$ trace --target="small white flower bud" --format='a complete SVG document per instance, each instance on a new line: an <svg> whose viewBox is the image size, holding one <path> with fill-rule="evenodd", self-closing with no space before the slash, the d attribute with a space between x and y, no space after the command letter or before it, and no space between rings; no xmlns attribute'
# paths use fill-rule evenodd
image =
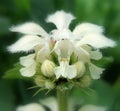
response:
<svg viewBox="0 0 120 111"><path fill-rule="evenodd" d="M46 81L45 83L45 87L48 89L52 89L55 88L55 84L54 83L50 81Z"/></svg>
<svg viewBox="0 0 120 111"><path fill-rule="evenodd" d="M80 80L80 86L83 87L88 87L91 83L91 79L89 75L84 75Z"/></svg>
<svg viewBox="0 0 120 111"><path fill-rule="evenodd" d="M83 75L85 71L85 67L84 63L79 61L80 62L76 62L75 64L77 72L77 76L78 78L83 76Z"/></svg>
<svg viewBox="0 0 120 111"><path fill-rule="evenodd" d="M48 60L45 60L42 65L41 68L41 70L44 76L49 77L51 77L55 75L54 72L55 65L52 61Z"/></svg>
<svg viewBox="0 0 120 111"><path fill-rule="evenodd" d="M46 79L42 76L38 75L40 76L36 76L34 80L36 85L41 87L45 87L44 86Z"/></svg>

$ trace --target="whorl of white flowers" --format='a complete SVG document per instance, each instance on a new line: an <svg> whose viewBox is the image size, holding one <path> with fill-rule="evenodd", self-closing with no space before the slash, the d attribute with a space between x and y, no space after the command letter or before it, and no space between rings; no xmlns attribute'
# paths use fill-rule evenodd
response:
<svg viewBox="0 0 120 111"><path fill-rule="evenodd" d="M57 100L53 97L49 97L49 98L41 100L40 99L40 103L32 103L24 105L17 107L16 111L47 111L43 106L43 105L50 109L50 111L58 111L58 107ZM93 105L91 104L87 104L89 105L84 105L77 111L107 111L107 107ZM75 109L74 110L74 105L72 102L70 106L69 104L68 110L69 108L69 111L74 111Z"/></svg>
<svg viewBox="0 0 120 111"><path fill-rule="evenodd" d="M82 78L85 74L87 67L89 68L90 76L91 79L99 79L104 69L99 67L98 67L91 62L91 60L99 60L102 58L102 54L100 51L100 49L108 47L114 47L116 43L112 40L107 38L103 35L103 31L104 31L103 27L95 25L96 24L86 23L82 23L77 25L73 31L72 32L69 28L70 22L76 18L71 14L63 11L58 11L53 14L49 15L45 21L53 23L56 27L57 28L53 30L49 33L48 33L39 25L35 23L31 22L25 23L25 24L13 27L10 30L14 32L18 32L23 33L23 35L17 42L10 46L8 48L9 51L14 53L17 52L28 52L34 49L34 53L28 55L20 58L20 63L23 67L20 71L23 76L30 77L41 74L43 74L44 77L48 78L52 78L56 79L56 81L62 78L66 79L67 80Z"/></svg>

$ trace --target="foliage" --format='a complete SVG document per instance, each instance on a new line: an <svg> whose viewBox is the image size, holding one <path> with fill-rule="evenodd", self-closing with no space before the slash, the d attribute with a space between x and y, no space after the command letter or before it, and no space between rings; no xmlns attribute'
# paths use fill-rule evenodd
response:
<svg viewBox="0 0 120 111"><path fill-rule="evenodd" d="M18 35L9 32L8 28L9 29L11 25L13 25L23 23L29 21L33 21L38 23L48 31L48 32L54 27L53 24L47 24L43 21L48 14L51 13L55 12L57 10L65 10L65 11L73 13L77 18L71 25L72 29L73 29L75 25L81 22L91 22L105 27L105 32L107 36L111 38L117 42L117 46L115 48L111 49L103 49L104 54L105 56L109 56L111 58L105 58L99 62L101 63L97 64L107 68L106 69L106 70L102 76L103 81L95 81L90 88L94 90L90 90L86 89L88 91L80 91L80 89L73 89L72 92L72 96L78 104L78 106L81 104L86 104L88 103L100 105L108 107L108 111L118 111L120 110L119 105L120 107L120 95L119 97L120 89L120 68L119 70L120 62L120 50L119 52L120 46L120 38L119 40L120 34L119 30L120 28L120 21L119 23L120 17L120 6L119 8L120 1L118 0L4 0L0 2L0 52L1 50L0 57L0 69L1 73L0 88L0 110L3 111L13 111L15 107L19 105L19 104L28 103L32 101L37 101L37 97L32 100L32 96L35 92L35 90L31 91L26 91L27 88L32 84L31 81L25 82L24 80L20 80L13 82L14 80L10 80L7 78L13 78L22 79L21 74L20 76L18 69L21 67L17 64L13 69L10 69L14 63L18 60L19 54L10 54L6 49L7 46L11 44L19 38ZM38 94L41 98L46 96L42 93ZM88 92L91 94L87 96L86 96ZM9 69L11 70L7 71ZM17 87L12 87L15 86Z"/></svg>

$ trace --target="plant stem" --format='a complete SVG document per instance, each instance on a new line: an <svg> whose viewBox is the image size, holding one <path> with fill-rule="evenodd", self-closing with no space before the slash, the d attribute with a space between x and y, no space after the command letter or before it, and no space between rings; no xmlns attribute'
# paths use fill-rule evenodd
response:
<svg viewBox="0 0 120 111"><path fill-rule="evenodd" d="M57 89L57 93L58 105L58 111L68 111L68 90L63 90Z"/></svg>

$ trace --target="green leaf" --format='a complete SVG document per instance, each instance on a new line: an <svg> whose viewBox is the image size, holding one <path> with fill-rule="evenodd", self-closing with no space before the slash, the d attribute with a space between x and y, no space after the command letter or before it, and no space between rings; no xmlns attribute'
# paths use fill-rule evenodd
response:
<svg viewBox="0 0 120 111"><path fill-rule="evenodd" d="M82 89L79 88L78 90L78 88L73 90L72 95L74 101L75 99L76 104L81 104L79 105L86 104L91 104L103 106L107 106L108 108L111 107L111 103L112 105L115 98L115 96L111 86L107 83L105 81L99 80L95 80L97 81L93 81L92 86L91 84L90 88Z"/></svg>
<svg viewBox="0 0 120 111"><path fill-rule="evenodd" d="M13 111L15 106L14 107L15 101L13 100L15 100L13 92L9 82L1 80L0 83L0 111Z"/></svg>
<svg viewBox="0 0 120 111"><path fill-rule="evenodd" d="M17 8L19 11L23 11L24 14L24 11L28 11L29 13L30 9L30 1L28 0L14 0L14 2L17 7Z"/></svg>
<svg viewBox="0 0 120 111"><path fill-rule="evenodd" d="M92 87L91 85L92 89L94 89L95 90L98 96L98 100L96 104L99 105L108 106L108 107L112 104L114 99L115 99L114 93L111 86L109 86L111 85L106 82L102 80L96 80L98 81L94 81Z"/></svg>
<svg viewBox="0 0 120 111"><path fill-rule="evenodd" d="M120 79L119 77L113 86L113 89L115 93L115 98L113 103L110 108L110 111L120 111Z"/></svg>
<svg viewBox="0 0 120 111"><path fill-rule="evenodd" d="M112 63L114 60L114 58L112 57L103 57L101 60L97 61L93 60L95 61L91 61L96 65L101 67L105 67Z"/></svg>
<svg viewBox="0 0 120 111"><path fill-rule="evenodd" d="M1 27L0 31L0 35L5 34L7 34L9 32L9 28L11 24L9 19L3 16L3 18L1 15L0 20L0 27Z"/></svg>
<svg viewBox="0 0 120 111"><path fill-rule="evenodd" d="M78 88L78 87L74 89L72 93L72 95L73 99L76 104L81 104L79 105L84 104L95 104L98 100L98 96L96 92L97 91L95 91L90 88Z"/></svg>
<svg viewBox="0 0 120 111"><path fill-rule="evenodd" d="M120 76L115 83L113 87L114 92L116 93L120 92Z"/></svg>
<svg viewBox="0 0 120 111"><path fill-rule="evenodd" d="M3 77L5 79L23 79L23 78L20 73L19 71L21 67L22 66L18 63L17 63L13 66L15 67L7 71Z"/></svg>

